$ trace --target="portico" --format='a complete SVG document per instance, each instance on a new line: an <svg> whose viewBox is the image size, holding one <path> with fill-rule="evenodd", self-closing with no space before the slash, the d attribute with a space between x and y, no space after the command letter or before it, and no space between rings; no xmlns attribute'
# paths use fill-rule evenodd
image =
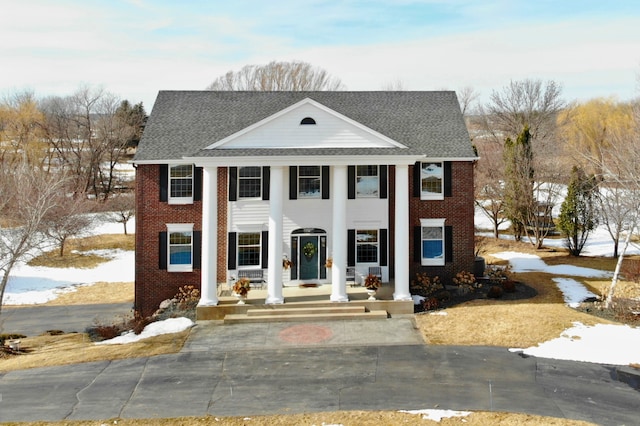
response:
<svg viewBox="0 0 640 426"><path fill-rule="evenodd" d="M201 298L199 306L214 306L218 304L218 284L217 256L224 254L218 252L219 243L216 230L218 226L224 227L228 224L218 223L217 215L219 198L216 191L218 170L223 165L211 165L211 159L194 159L195 164L203 167L202 230ZM329 276L331 291L328 299L332 302L348 302L346 271L348 262L347 247L348 227L347 223L348 195L347 161L341 160L330 166L332 187L331 221L332 226L329 231L329 246L326 253L331 253L332 263ZM285 304L284 293L282 258L279 254L284 253L284 243L292 236L283 234L283 219L286 215L284 209L286 188L285 171L291 164L276 164L270 166L269 180L268 215L266 230L268 237L268 258L266 274L266 292L264 304ZM401 247L400 254L408 249L409 234L408 187L408 166L416 161L414 156L404 159L404 164L394 164L396 197L393 207L395 220L393 236L396 249ZM409 289L409 261L407 256L396 256L392 259L396 278L391 281L394 287L393 300L411 300ZM244 159L239 160L240 164L264 164L273 160L253 158L249 163ZM289 159L299 165L311 162L308 158ZM370 164L381 159L361 158L357 161Z"/></svg>

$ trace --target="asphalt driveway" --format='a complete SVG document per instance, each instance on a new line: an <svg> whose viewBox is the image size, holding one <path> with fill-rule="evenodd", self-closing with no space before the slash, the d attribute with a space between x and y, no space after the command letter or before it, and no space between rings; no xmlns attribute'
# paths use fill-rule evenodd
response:
<svg viewBox="0 0 640 426"><path fill-rule="evenodd" d="M73 419L144 418L211 415L247 415L346 410L389 410L429 408L510 411L584 420L604 425L637 424L640 392L620 379L626 370L604 365L522 357L503 348L466 346L437 346L424 344L410 317L377 321L339 321L335 322L251 324L226 326L216 322L199 322L179 354L0 373L0 422Z"/></svg>

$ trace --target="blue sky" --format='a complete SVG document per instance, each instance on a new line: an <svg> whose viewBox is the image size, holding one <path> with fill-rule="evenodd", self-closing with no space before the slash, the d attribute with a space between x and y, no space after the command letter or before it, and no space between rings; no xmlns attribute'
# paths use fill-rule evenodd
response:
<svg viewBox="0 0 640 426"><path fill-rule="evenodd" d="M337 1L319 0L210 0L179 1L159 0L0 0L4 18L0 30L0 96L28 88L40 96L70 94L82 85L99 86L134 103L142 101L149 112L158 90L202 90L218 76L248 64L262 64L275 60L302 60L324 69L342 80L348 90L380 90L398 81L406 90L434 90L473 87L485 101L493 90L499 90L511 81L528 78L558 81L568 102L612 95L623 101L639 95L638 78L640 71L640 2L623 0L599 1L585 0L539 1L405 0L386 1L376 0Z"/></svg>

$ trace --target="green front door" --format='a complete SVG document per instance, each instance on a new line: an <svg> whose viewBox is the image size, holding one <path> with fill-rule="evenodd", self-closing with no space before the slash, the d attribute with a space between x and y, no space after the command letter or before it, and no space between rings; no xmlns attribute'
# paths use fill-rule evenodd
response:
<svg viewBox="0 0 640 426"><path fill-rule="evenodd" d="M318 236L301 236L300 238L299 251L299 279L301 280L318 279L319 273L319 259Z"/></svg>

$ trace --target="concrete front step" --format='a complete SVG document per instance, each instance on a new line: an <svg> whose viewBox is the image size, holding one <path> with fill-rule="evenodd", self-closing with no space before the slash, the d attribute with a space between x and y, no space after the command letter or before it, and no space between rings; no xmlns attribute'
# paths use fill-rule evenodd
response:
<svg viewBox="0 0 640 426"><path fill-rule="evenodd" d="M388 319L387 311L381 310L376 310L368 312L363 311L357 312L317 313L297 312L299 313L285 313L279 310L277 315L272 314L266 315L249 315L250 310L245 314L229 314L224 317L224 324L252 323L275 322L300 322L321 321L344 320L369 319Z"/></svg>
<svg viewBox="0 0 640 426"><path fill-rule="evenodd" d="M278 307L263 309L249 309L246 313L247 316L283 316L305 314L320 314L343 313L362 313L366 312L366 308L363 306L354 305L342 306L338 305L334 306L323 306L319 307L315 306L311 307L281 308L282 305L274 305Z"/></svg>

